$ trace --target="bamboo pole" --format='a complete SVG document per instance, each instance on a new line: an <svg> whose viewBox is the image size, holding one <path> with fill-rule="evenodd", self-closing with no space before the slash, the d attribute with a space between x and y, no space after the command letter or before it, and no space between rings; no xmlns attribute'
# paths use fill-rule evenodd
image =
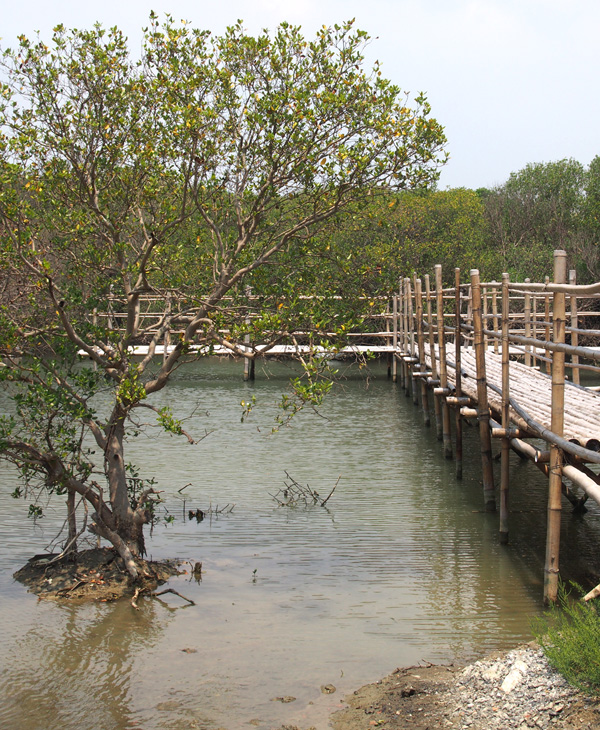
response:
<svg viewBox="0 0 600 730"><path fill-rule="evenodd" d="M525 292L524 301L524 331L525 337L530 338L531 336L531 295L529 292ZM524 361L526 366L531 366L531 345L525 345L525 356ZM526 278L524 283L530 283L530 279Z"/></svg>
<svg viewBox="0 0 600 730"><path fill-rule="evenodd" d="M498 295L498 291L496 285L492 289L492 314L493 330L497 333L499 329L498 312L498 305L497 301ZM494 347L494 351L497 355L499 351L499 341L498 336L493 338ZM497 283L494 280L492 283L493 284Z"/></svg>
<svg viewBox="0 0 600 730"><path fill-rule="evenodd" d="M409 306L408 301L409 301L407 284L409 280L405 277L403 280L403 311L404 331L403 354L409 357L409 317L408 319ZM402 361L403 377L403 383L406 395L408 396L410 384L409 379L409 367L407 362L404 358Z"/></svg>
<svg viewBox="0 0 600 730"><path fill-rule="evenodd" d="M392 341L392 350L394 350L393 343L393 335L390 326L390 301L386 300L385 319L385 330L386 334L385 339L385 344L388 348ZM387 352L387 378L392 378L393 364L395 357L394 352L391 353Z"/></svg>
<svg viewBox="0 0 600 730"><path fill-rule="evenodd" d="M532 339L537 340L537 301L538 297L534 294L531 298L531 335ZM536 345L532 345L532 365L536 368L537 360L537 349Z"/></svg>
<svg viewBox="0 0 600 730"><path fill-rule="evenodd" d="M435 273L436 287L437 333L440 368L440 386L443 391L447 390L448 384L446 354L444 322L444 310L442 276L442 266L438 264L434 266ZM444 395L441 395L441 401L442 423L442 435L444 455L447 459L452 459L452 453L451 430L449 408Z"/></svg>
<svg viewBox="0 0 600 730"><path fill-rule="evenodd" d="M396 356L397 360L404 352L404 340L405 336L404 325L404 302L403 279L400 279L398 287L398 312L399 334L399 350ZM403 361L400 361L400 365L399 369L400 373L400 384L403 389L405 385Z"/></svg>
<svg viewBox="0 0 600 730"><path fill-rule="evenodd" d="M424 276L425 283L427 314L428 337L429 342L432 378L434 382L438 380L438 374L437 361L435 347L435 334L433 325L432 308L432 302L429 273ZM436 425L436 434L439 441L443 439L442 415L440 398L434 396L434 409Z"/></svg>
<svg viewBox="0 0 600 730"><path fill-rule="evenodd" d="M460 268L455 268L455 364L456 368L455 373L455 395L458 399L462 397L461 343L461 301L460 278ZM456 475L457 479L462 479L463 473L463 426L460 407L455 407L456 455Z"/></svg>
<svg viewBox="0 0 600 730"><path fill-rule="evenodd" d="M510 406L509 337L509 276L506 272L502 277L502 391L501 424L507 434L511 423L509 411ZM501 473L500 496L500 522L499 531L501 544L508 544L509 538L509 510L508 506L509 490L510 442L509 437L503 437L501 445Z"/></svg>
<svg viewBox="0 0 600 730"><path fill-rule="evenodd" d="M392 322L393 330L392 343L393 347L392 360L392 378L393 382L397 382L397 360L398 338L398 294L393 294L393 307Z"/></svg>
<svg viewBox="0 0 600 730"><path fill-rule="evenodd" d="M417 326L417 339L419 363L419 368L420 372L426 372L426 362L425 345L423 327L423 309L422 286L421 279L415 279L416 324ZM421 400L424 422L426 426L430 425L429 401L426 381L422 376L420 379L421 396Z"/></svg>
<svg viewBox="0 0 600 730"><path fill-rule="evenodd" d="M571 331L571 346L578 346L578 334L576 330L578 326L578 313L577 296L570 296ZM571 358L572 367L571 370L571 375L572 381L576 384L580 384L579 356L574 354ZM572 285L576 285L576 270L570 270L569 275L569 283Z"/></svg>
<svg viewBox="0 0 600 730"><path fill-rule="evenodd" d="M413 356L412 347L412 299L410 278L405 277L404 282L405 309L406 327L405 335L406 339L405 357L403 360L403 364L405 372L405 393L406 397L412 396L412 376L410 360Z"/></svg>
<svg viewBox="0 0 600 730"><path fill-rule="evenodd" d="M411 343L411 358L418 358L415 342L415 335L417 327L415 313L417 305L416 300L416 273L413 271L413 283L409 279L410 305L409 303L410 313ZM419 367L418 363L411 362L409 368L411 376L411 386L413 405L419 405L419 397L418 393L419 389L415 375L415 370Z"/></svg>
<svg viewBox="0 0 600 730"><path fill-rule="evenodd" d="M244 381L254 380L255 371L254 368L254 358L244 357L244 375L243 377ZM248 332L244 337L244 341L245 349L249 349L250 341L250 335ZM252 295L252 291L250 287L246 287L246 295L251 298ZM250 317L248 311L245 321L246 326L250 324Z"/></svg>
<svg viewBox="0 0 600 730"><path fill-rule="evenodd" d="M95 329L97 325L98 319L98 311L96 307L93 308L92 319L92 323ZM96 361L94 360L93 359L92 367L94 371L97 371L98 366ZM96 332L95 335L93 336L96 336Z"/></svg>
<svg viewBox="0 0 600 730"><path fill-rule="evenodd" d="M488 323L488 294L487 289L484 285L481 289L482 291L482 305L483 317L484 339L484 346L486 352L488 348L488 337L485 330L489 328Z"/></svg>
<svg viewBox="0 0 600 730"><path fill-rule="evenodd" d="M407 277L409 308L409 320L410 342L409 350L411 357L415 357L415 335L416 331L415 322L414 289L411 279ZM416 273L413 272L413 280L416 280Z"/></svg>
<svg viewBox="0 0 600 730"><path fill-rule="evenodd" d="M471 279L471 291L474 333L474 342L477 376L477 396L478 402L477 406L480 435L483 484L485 509L488 513L496 510L494 483L491 438L489 421L490 417L487 395L487 386L485 364L485 349L483 333L483 327L481 293L478 270L474 269L470 271Z"/></svg>
<svg viewBox="0 0 600 730"><path fill-rule="evenodd" d="M544 337L546 341L550 341L550 328L549 324L550 318L550 299L549 294L545 294L544 299L544 320L545 324L544 329ZM550 367L548 361L550 361L552 356L550 352L547 348L545 352L546 362L546 372L549 372ZM545 284L548 285L549 283L549 278L547 275L545 278Z"/></svg>
<svg viewBox="0 0 600 730"><path fill-rule="evenodd" d="M563 455L561 449L555 444L550 445L550 464L547 532L544 589L544 602L556 602L558 589L560 541L561 499L561 490ZM564 353L554 352L552 360L552 398L551 431L559 437L563 437L564 417L565 359ZM564 342L566 313L565 304L565 293L558 291L553 294L553 339L560 343ZM558 249L554 254L554 283L563 284L567 279L566 252Z"/></svg>

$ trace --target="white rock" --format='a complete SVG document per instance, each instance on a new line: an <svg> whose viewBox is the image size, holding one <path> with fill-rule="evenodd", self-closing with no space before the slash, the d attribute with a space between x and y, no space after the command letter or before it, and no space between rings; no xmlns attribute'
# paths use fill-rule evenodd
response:
<svg viewBox="0 0 600 730"><path fill-rule="evenodd" d="M482 676L485 680L490 681L494 681L499 678L501 673L502 669L501 665L495 664L486 670L482 672Z"/></svg>
<svg viewBox="0 0 600 730"><path fill-rule="evenodd" d="M521 660L517 660L504 680L501 686L501 690L506 694L510 693L522 680L528 668L526 663Z"/></svg>

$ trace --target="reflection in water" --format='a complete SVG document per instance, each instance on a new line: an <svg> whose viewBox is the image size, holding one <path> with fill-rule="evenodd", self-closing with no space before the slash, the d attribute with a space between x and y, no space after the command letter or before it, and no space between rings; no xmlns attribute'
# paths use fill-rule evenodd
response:
<svg viewBox="0 0 600 730"><path fill-rule="evenodd" d="M147 601L140 613L135 613L128 604L97 604L89 606L49 605L39 609L36 624L30 624L22 635L9 637L3 648L5 670L0 679L0 690L2 698L2 728L64 728L93 727L98 730L132 727L136 724L130 708L132 696L132 680L138 652L150 650L169 619L169 614Z"/></svg>
<svg viewBox="0 0 600 730"><path fill-rule="evenodd" d="M59 510L34 529L22 520L23 505L7 498L11 475L0 474L0 507L4 515L0 548L0 582L4 598L0 613L5 641L0 646L0 726L8 728L216 728L271 727L282 723L325 728L328 712L340 703L342 694L403 664L468 658L529 639L529 618L540 610L546 482L534 469L513 460L511 546L498 546L496 516L483 513L476 428L465 431L465 479L456 482L453 463L444 461L433 429L424 429L421 414L378 366L368 386L352 377L326 402L322 417L305 414L291 427L271 437L275 401L285 384L286 368L274 364L252 384L242 382L239 363L205 363L183 374L159 399L177 413L194 411L185 428L198 436L206 430L214 432L195 447L164 435L150 445L134 442L130 451L148 476L157 476L166 498L165 509L179 518L176 524L158 529L147 544L155 557L179 557L203 563L203 580L198 584L189 573L173 580L171 585L198 605L178 610L145 599L137 613L127 604L73 607L39 603L9 578L29 554L39 552L63 518ZM570 541L563 549L563 571L580 578L586 569L598 536L597 508L578 522L565 512L563 522ZM284 472L326 494L341 474L340 484L326 508L278 508L269 495L283 486ZM231 515L188 521L188 511L237 503ZM251 390L260 405L249 420L240 424L240 402ZM321 695L322 684L336 685L336 694ZM271 699L288 695L297 699L284 705ZM182 605L172 595L167 606Z"/></svg>

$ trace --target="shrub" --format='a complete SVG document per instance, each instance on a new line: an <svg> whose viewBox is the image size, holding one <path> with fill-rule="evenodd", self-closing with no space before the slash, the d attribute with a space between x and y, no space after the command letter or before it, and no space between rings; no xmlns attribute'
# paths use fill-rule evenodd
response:
<svg viewBox="0 0 600 730"><path fill-rule="evenodd" d="M559 588L558 601L543 617L534 622L533 631L551 666L561 673L572 685L590 694L600 694L600 617L597 610L597 602L593 600L587 603L573 598L568 588L562 583ZM581 597L584 593L579 585L570 584Z"/></svg>

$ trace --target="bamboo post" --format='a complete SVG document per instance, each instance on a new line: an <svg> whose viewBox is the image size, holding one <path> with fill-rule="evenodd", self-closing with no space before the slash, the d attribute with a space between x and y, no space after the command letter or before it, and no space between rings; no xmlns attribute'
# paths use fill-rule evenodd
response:
<svg viewBox="0 0 600 730"><path fill-rule="evenodd" d="M560 541L561 495L563 453L556 445L550 444L550 463L546 551L544 589L544 602L556 602L558 589ZM564 421L565 354L556 350L553 354L552 366L551 432L559 436L563 437ZM557 291L553 296L553 343L564 343L565 339L566 309L565 305L566 295ZM567 279L566 252L558 249L554 254L554 283L565 284Z"/></svg>
<svg viewBox="0 0 600 730"><path fill-rule="evenodd" d="M571 296L570 299L571 328L571 346L578 346L578 334L575 330L578 326L578 313L577 296ZM579 385L580 383L579 356L574 354L571 358L572 367L571 370L571 377L573 382ZM569 275L569 284L576 286L576 270L570 270Z"/></svg>
<svg viewBox="0 0 600 730"><path fill-rule="evenodd" d="M393 336L391 332L390 325L390 303L389 298L386 302L385 317L385 329L386 335L385 340L385 344L387 352L387 377L390 378L392 377L394 354L389 352L390 340L393 340Z"/></svg>
<svg viewBox="0 0 600 730"><path fill-rule="evenodd" d="M426 362L423 327L423 313L422 284L421 279L415 279L416 327L417 325L417 339L419 363L419 369L422 374L426 369ZM430 426L430 418L428 398L427 385L424 377L419 377L421 394L421 402L425 426Z"/></svg>
<svg viewBox="0 0 600 730"><path fill-rule="evenodd" d="M509 406L510 390L509 353L509 311L510 307L509 292L509 275L505 272L502 276L502 381L501 424L505 432L501 445L501 473L500 496L500 520L499 531L501 544L508 544L509 538L508 515L509 479L510 451L510 439L507 434L510 425Z"/></svg>
<svg viewBox="0 0 600 730"><path fill-rule="evenodd" d="M498 333L499 327L497 295L498 295L498 291L495 285L492 289L492 316L493 328L494 332ZM499 351L499 339L497 335L494 339L494 351L497 355ZM496 284L495 280L491 283Z"/></svg>
<svg viewBox="0 0 600 730"><path fill-rule="evenodd" d="M409 319L408 288L407 284L409 280L405 277L403 280L403 309L404 331L403 353L405 357L410 356L409 349ZM408 363L405 358L402 361L403 377L403 381L406 395L408 396L409 392L410 383Z"/></svg>
<svg viewBox="0 0 600 730"><path fill-rule="evenodd" d="M524 322L525 338L531 338L531 297L530 293L526 291L524 295ZM526 366L531 366L531 345L525 345L525 357L524 361ZM530 278L525 278L525 283L530 283Z"/></svg>
<svg viewBox="0 0 600 730"><path fill-rule="evenodd" d="M544 301L545 305L544 310L544 337L545 341L550 341L550 299L549 294L545 294ZM545 363L546 373L549 372L551 366L552 352L546 348L545 353L546 362ZM549 284L549 277L545 276L545 283Z"/></svg>
<svg viewBox="0 0 600 730"><path fill-rule="evenodd" d="M488 322L488 296L487 287L482 287L483 321L483 326L484 330L489 329ZM488 336L484 333L484 346L486 353L488 348Z"/></svg>
<svg viewBox="0 0 600 730"><path fill-rule="evenodd" d="M456 366L455 381L455 394L458 399L462 396L461 346L461 301L460 278L460 268L455 268L455 362ZM456 475L457 479L462 479L463 473L463 444L462 419L459 405L455 409L456 452Z"/></svg>
<svg viewBox="0 0 600 730"><path fill-rule="evenodd" d="M482 464L483 485L485 509L488 513L496 510L492 455L491 436L489 422L490 418L487 395L486 367L485 362L485 346L483 334L483 324L480 279L478 270L474 269L470 271L471 279L471 289L474 335L474 342L477 376L477 406L480 435Z"/></svg>
<svg viewBox="0 0 600 730"><path fill-rule="evenodd" d="M537 295L533 293L531 301L531 320L532 326L531 335L534 340L537 339ZM534 345L532 349L532 364L535 368L538 360L537 347Z"/></svg>
<svg viewBox="0 0 600 730"><path fill-rule="evenodd" d="M415 335L416 331L415 322L414 289L410 278L407 277L407 281L409 305L409 316L410 338L410 343L409 348L411 357L415 357ZM416 280L416 273L413 273L413 280Z"/></svg>
<svg viewBox="0 0 600 730"><path fill-rule="evenodd" d="M440 387L446 392L448 388L446 354L444 320L443 288L442 281L442 267L438 263L435 267L436 290L437 328L438 345L440 368ZM444 457L451 460L452 456L451 428L450 421L449 407L446 401L446 396L442 394L441 399L442 423L442 434Z"/></svg>
<svg viewBox="0 0 600 730"><path fill-rule="evenodd" d="M418 357L415 341L415 335L417 331L417 327L415 314L417 307L416 280L416 273L413 273L413 284L409 280L410 303L409 307L410 311L411 343L411 358L414 359ZM417 378L415 374L419 363L411 362L409 367L411 376L411 385L413 404L419 405Z"/></svg>
<svg viewBox="0 0 600 730"><path fill-rule="evenodd" d="M167 362L169 351L171 339L171 333L169 327L165 331L163 341L163 362Z"/></svg>
<svg viewBox="0 0 600 730"><path fill-rule="evenodd" d="M430 283L430 278L427 273L424 278L425 283L427 314L428 334L430 353L432 380L436 381L438 378L437 360L435 348L435 334L433 325L432 308L432 301ZM440 442L443 437L441 406L440 398L434 396L434 409L436 425L436 432L437 438Z"/></svg>
<svg viewBox="0 0 600 730"><path fill-rule="evenodd" d="M412 294L412 289L408 275L404 281L404 288L406 300L406 352L408 359L404 360L404 365L406 373L406 397L414 394L414 386L412 374L412 365L410 361L414 354L414 325Z"/></svg>
<svg viewBox="0 0 600 730"><path fill-rule="evenodd" d="M93 308L92 318L92 322L94 329L97 327L98 317L98 311L96 307ZM97 372L97 363L94 359L92 366L93 370ZM96 332L94 336L98 336L96 334Z"/></svg>
<svg viewBox="0 0 600 730"><path fill-rule="evenodd" d="M393 294L393 330L392 343L393 347L392 360L392 378L393 382L397 382L397 359L398 337L398 294Z"/></svg>
<svg viewBox="0 0 600 730"><path fill-rule="evenodd" d="M404 310L403 281L401 278L398 287L398 317L399 333L398 337L399 351L396 356L397 360L404 352L404 318L403 314ZM401 360L399 369L400 373L400 384L403 389L405 386L403 362Z"/></svg>
<svg viewBox="0 0 600 730"><path fill-rule="evenodd" d="M244 381L254 380L255 373L254 362L254 358L244 357ZM250 335L248 332L244 337L245 349L249 349L250 341ZM246 294L249 300L252 292L251 287L246 287ZM248 312L245 319L245 324L250 324L250 317Z"/></svg>
<svg viewBox="0 0 600 730"><path fill-rule="evenodd" d="M169 326L167 326L164 333L163 342L163 363L167 362L168 356L168 352L170 347L171 339L171 331ZM166 303L167 311L171 312L171 307L172 305L171 300L171 296L167 294Z"/></svg>

